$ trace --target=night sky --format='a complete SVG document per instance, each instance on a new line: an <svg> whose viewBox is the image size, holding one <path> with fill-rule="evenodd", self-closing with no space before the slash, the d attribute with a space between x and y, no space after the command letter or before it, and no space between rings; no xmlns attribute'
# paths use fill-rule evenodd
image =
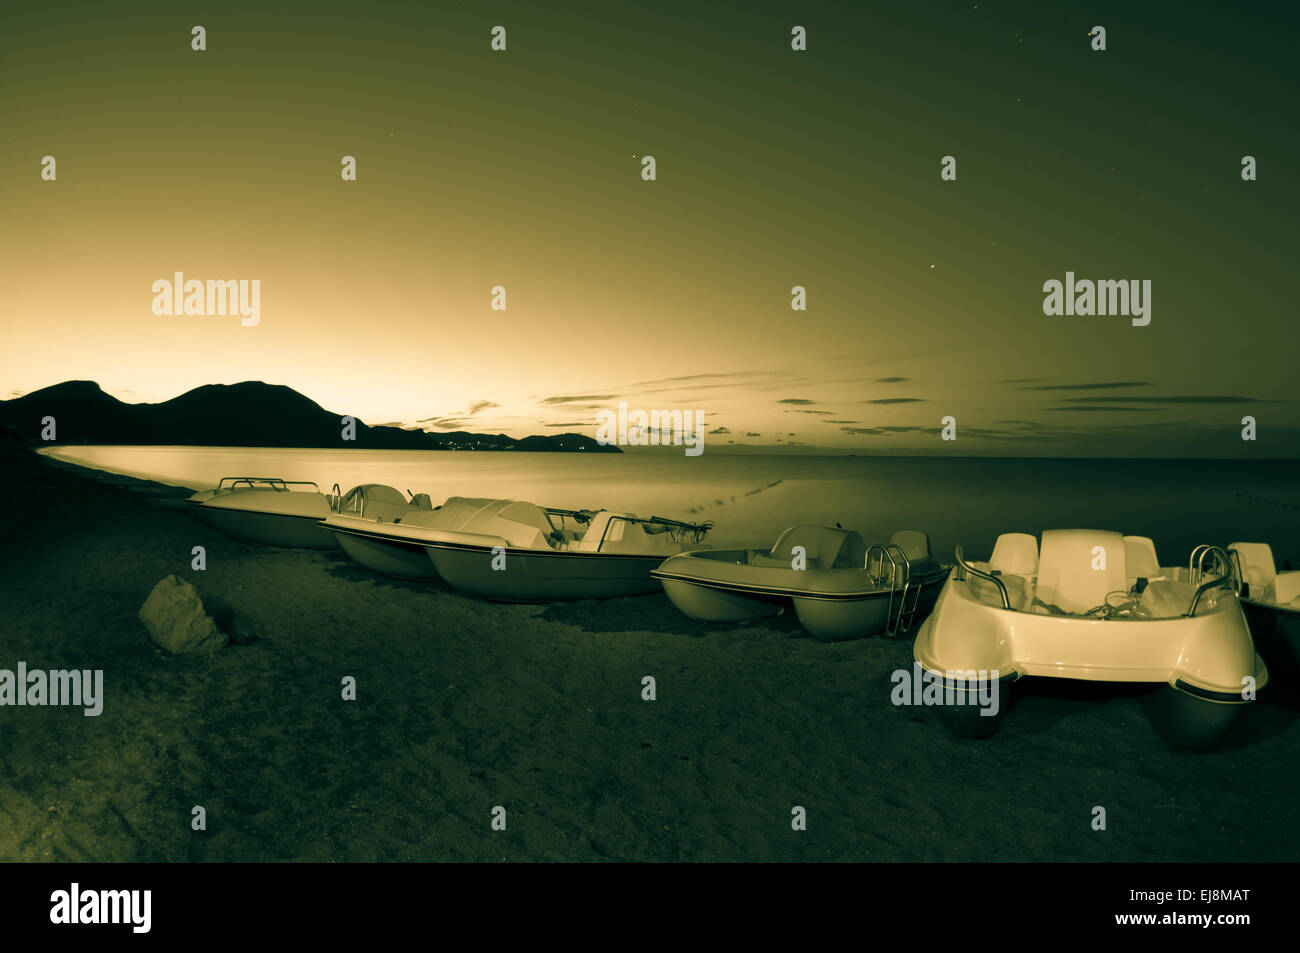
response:
<svg viewBox="0 0 1300 953"><path fill-rule="evenodd" d="M1296 387L1297 76L1294 23L1269 5L994 3L102 3L0 5L0 397L88 378L126 401L162 401L198 385L255 379L292 386L330 410L381 423L505 433L593 432L599 407L701 409L718 433L710 442L836 452L1290 457L1300 453ZM244 328L236 316L155 316L153 283L180 271L188 278L260 280L260 323ZM1151 324L1135 328L1126 316L1045 316L1043 283L1075 277L1151 281ZM940 446L942 417L957 419L957 445ZM1239 439L1245 414L1258 418L1258 441ZM807 52L791 51L792 26L807 27ZM490 50L493 26L507 28L507 51ZM342 156L356 157L357 181L340 179ZM807 288L807 311L790 309L793 286ZM192 26L206 27L206 51L191 50ZM940 161L955 156L957 180L940 180ZM43 156L56 157L57 180L41 180ZM1245 155L1257 158L1257 181L1241 180ZM1091 49L1093 25L1106 27L1106 51ZM506 288L507 311L490 308L495 285ZM657 180L642 180L644 155L656 157Z"/></svg>

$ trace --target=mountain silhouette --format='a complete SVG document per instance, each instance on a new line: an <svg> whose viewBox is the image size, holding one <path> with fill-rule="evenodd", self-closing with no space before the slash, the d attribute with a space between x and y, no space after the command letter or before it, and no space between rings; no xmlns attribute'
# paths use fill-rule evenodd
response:
<svg viewBox="0 0 1300 953"><path fill-rule="evenodd" d="M343 415L332 413L290 387L251 381L230 385L205 385L158 404L127 404L105 393L95 381L67 381L0 403L0 425L7 440L30 444L163 445L444 450L511 450L569 452L620 452L617 447L600 445L592 437L572 433L514 438L502 434L434 433L384 426L369 426L356 419L354 440L343 440ZM42 438L46 418L53 418L55 440Z"/></svg>

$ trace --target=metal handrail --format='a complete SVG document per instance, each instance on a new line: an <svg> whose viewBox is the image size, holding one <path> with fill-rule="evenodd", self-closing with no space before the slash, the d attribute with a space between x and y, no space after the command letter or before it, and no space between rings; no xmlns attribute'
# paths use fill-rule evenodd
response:
<svg viewBox="0 0 1300 953"><path fill-rule="evenodd" d="M1001 579L997 576L979 569L970 564L964 559L963 549L960 544L955 547L954 555L960 571L968 572L991 581L997 586L1003 605L1003 609L1011 609L1011 605L1007 590Z"/></svg>
<svg viewBox="0 0 1300 953"><path fill-rule="evenodd" d="M1235 553L1230 553L1222 547L1210 544L1202 544L1193 551L1196 560L1194 581L1198 581L1204 577L1204 559L1212 554L1223 574L1199 584L1192 598L1186 617L1193 617L1200 600L1205 593L1217 588L1231 588L1235 591L1239 591L1239 578L1233 559Z"/></svg>
<svg viewBox="0 0 1300 953"><path fill-rule="evenodd" d="M1216 545L1205 544L1197 563L1197 581L1205 576L1204 561L1206 556L1212 555L1224 572L1233 575L1235 582L1236 574L1234 570L1232 555L1224 548Z"/></svg>
<svg viewBox="0 0 1300 953"><path fill-rule="evenodd" d="M1205 552L1212 548L1212 544L1200 544L1193 549L1189 557L1188 568L1188 581L1195 581L1199 576L1201 572L1201 565L1200 561L1203 557Z"/></svg>
<svg viewBox="0 0 1300 953"><path fill-rule="evenodd" d="M683 530L690 533L694 536L693 542L699 542L714 526L713 521L706 521L701 524L695 524L653 516L647 518L633 517L618 515L611 515L607 521L597 548L595 552L601 552L610 529L615 520L619 520L629 523L636 523L665 526L669 529L674 542L683 542L679 534Z"/></svg>
<svg viewBox="0 0 1300 953"><path fill-rule="evenodd" d="M906 606L906 597L910 588L910 559L897 543L883 544L875 543L868 547L864 566L872 583L879 586L888 585L889 595L889 603L887 607L885 633L886 637L895 637L902 623L902 619ZM878 549L880 553L880 578L871 575L871 556ZM895 560L895 553L902 562L901 592L899 594L899 608L896 616L894 610L895 593L899 591L899 564ZM888 575L885 570L886 559L889 564Z"/></svg>
<svg viewBox="0 0 1300 953"><path fill-rule="evenodd" d="M319 493L319 486L313 481L287 481L281 478L243 477L221 477L216 490L232 489L240 485L246 485L251 488L257 485L264 485L276 490L287 491L290 486L300 485L314 487ZM229 486L226 485L229 480Z"/></svg>

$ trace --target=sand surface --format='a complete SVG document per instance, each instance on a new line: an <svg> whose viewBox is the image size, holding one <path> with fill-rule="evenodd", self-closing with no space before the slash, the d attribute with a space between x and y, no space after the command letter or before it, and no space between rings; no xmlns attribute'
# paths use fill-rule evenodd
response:
<svg viewBox="0 0 1300 953"><path fill-rule="evenodd" d="M999 734L982 742L953 739L929 710L892 706L890 674L912 665L910 638L818 644L783 617L764 624L710 628L681 617L662 595L548 606L490 605L437 584L404 584L370 575L337 553L279 550L236 543L198 521L183 502L187 491L85 471L14 450L0 457L6 524L0 555L0 667L104 669L104 714L89 719L78 709L0 707L0 859L133 861L382 860L1297 860L1297 712L1265 701L1247 712L1224 747L1208 755L1171 752L1151 731L1137 692L1026 683ZM169 656L152 643L135 615L152 587L171 572L191 581L218 616L261 638L210 656ZM207 831L190 830L193 805L207 808ZM189 568L195 545L207 547L207 571ZM807 831L790 829L795 804L807 808ZM358 700L340 699L344 676L358 680ZM643 702L641 679L657 679L658 700ZM1094 805L1106 807L1107 831L1091 829ZM491 830L491 811L506 807L507 830Z"/></svg>

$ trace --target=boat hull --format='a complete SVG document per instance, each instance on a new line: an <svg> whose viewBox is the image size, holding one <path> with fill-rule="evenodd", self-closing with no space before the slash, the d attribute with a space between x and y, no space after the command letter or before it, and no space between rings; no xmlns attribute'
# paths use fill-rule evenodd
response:
<svg viewBox="0 0 1300 953"><path fill-rule="evenodd" d="M1025 676L1119 683L1145 683L1161 687L1148 709L1154 728L1174 746L1204 750L1217 744L1240 712L1270 680L1269 668L1258 653L1235 593L1222 593L1215 603L1196 615L1138 620L1119 620L1043 614L1001 608L978 599L954 569L932 612L919 631L914 647L915 661L931 676L972 691L983 680L996 680L1003 686Z"/></svg>
<svg viewBox="0 0 1300 953"><path fill-rule="evenodd" d="M705 622L740 622L776 615L785 607L793 607L804 630L821 641L838 641L869 636L887 630L891 609L896 610L902 595L901 589L864 589L865 571L856 569L804 570L751 564L755 551L710 551L674 556L653 573L676 608L688 617ZM922 618L933 605L947 573L937 569L913 580L921 589L913 618Z"/></svg>
<svg viewBox="0 0 1300 953"><path fill-rule="evenodd" d="M507 602L531 602L610 598L651 593L658 590L659 584L649 573L663 561L663 555L641 556L636 555L537 551L485 546L443 544L425 545L427 557L440 577L455 588L489 600Z"/></svg>
<svg viewBox="0 0 1300 953"><path fill-rule="evenodd" d="M238 540L280 547L328 550L338 548L334 536L319 525L320 515L304 516L250 511L231 508L222 508L204 504L199 511L204 519L221 532Z"/></svg>
<svg viewBox="0 0 1300 953"><path fill-rule="evenodd" d="M1300 706L1300 611L1293 608L1243 599L1242 605L1258 650L1268 665L1276 690L1293 707Z"/></svg>
<svg viewBox="0 0 1300 953"><path fill-rule="evenodd" d="M337 526L328 526L338 545L346 555L366 569L379 574L396 578L419 581L431 581L437 579L437 573L422 544L415 542L406 542L376 533L368 533L361 530L343 529Z"/></svg>

